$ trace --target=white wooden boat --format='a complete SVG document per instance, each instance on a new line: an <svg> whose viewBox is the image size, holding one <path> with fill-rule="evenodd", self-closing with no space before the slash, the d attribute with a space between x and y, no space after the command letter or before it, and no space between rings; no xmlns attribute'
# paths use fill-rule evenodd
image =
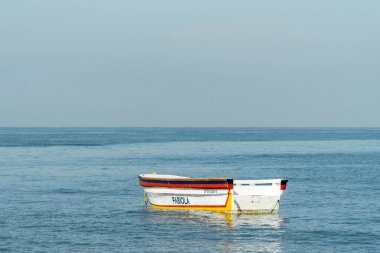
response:
<svg viewBox="0 0 380 253"><path fill-rule="evenodd" d="M146 194L152 207L156 209L183 210L198 210L224 212L235 213L241 212L246 213L277 213L279 208L280 200L282 194L286 187L288 180L284 179L254 180L235 180L227 178L194 178L171 175L149 174L141 174L139 177L139 184L144 187L144 194Z"/></svg>

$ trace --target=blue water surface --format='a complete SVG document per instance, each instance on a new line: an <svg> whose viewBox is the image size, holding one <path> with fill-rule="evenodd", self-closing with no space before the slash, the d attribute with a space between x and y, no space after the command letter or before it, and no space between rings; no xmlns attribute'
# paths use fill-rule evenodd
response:
<svg viewBox="0 0 380 253"><path fill-rule="evenodd" d="M380 252L380 186L380 128L0 128L0 252ZM284 193L279 214L271 215L229 215L203 212L155 211L144 207L142 188L138 184L137 174L153 172L199 177L231 177L237 179L250 179L289 178L288 188Z"/></svg>

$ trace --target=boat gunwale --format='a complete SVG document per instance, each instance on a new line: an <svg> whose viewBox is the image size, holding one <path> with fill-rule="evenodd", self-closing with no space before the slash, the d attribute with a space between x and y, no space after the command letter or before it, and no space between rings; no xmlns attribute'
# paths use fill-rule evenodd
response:
<svg viewBox="0 0 380 253"><path fill-rule="evenodd" d="M228 180L232 180L234 179L226 178L187 178L169 178L153 177L149 177L139 176L139 179L142 180L167 181L171 181L169 182L175 181L179 181L184 182L182 181L189 182L200 182L198 181L205 182L213 182L215 181L228 182Z"/></svg>

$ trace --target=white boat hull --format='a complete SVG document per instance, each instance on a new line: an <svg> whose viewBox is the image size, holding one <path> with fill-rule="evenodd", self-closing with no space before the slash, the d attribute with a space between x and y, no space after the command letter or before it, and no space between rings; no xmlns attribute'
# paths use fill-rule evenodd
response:
<svg viewBox="0 0 380 253"><path fill-rule="evenodd" d="M233 189L205 189L157 187L145 187L144 191L147 196L152 207L158 209L194 210L199 210L238 213L277 213L279 208L280 199L283 192L281 185L281 179L273 179L271 180L233 180Z"/></svg>

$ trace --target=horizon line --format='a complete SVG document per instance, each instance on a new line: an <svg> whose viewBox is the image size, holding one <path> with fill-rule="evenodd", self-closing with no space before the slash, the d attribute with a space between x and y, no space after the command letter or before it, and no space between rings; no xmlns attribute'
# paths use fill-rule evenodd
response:
<svg viewBox="0 0 380 253"><path fill-rule="evenodd" d="M0 126L0 128L311 128L364 128L380 128L380 126Z"/></svg>

